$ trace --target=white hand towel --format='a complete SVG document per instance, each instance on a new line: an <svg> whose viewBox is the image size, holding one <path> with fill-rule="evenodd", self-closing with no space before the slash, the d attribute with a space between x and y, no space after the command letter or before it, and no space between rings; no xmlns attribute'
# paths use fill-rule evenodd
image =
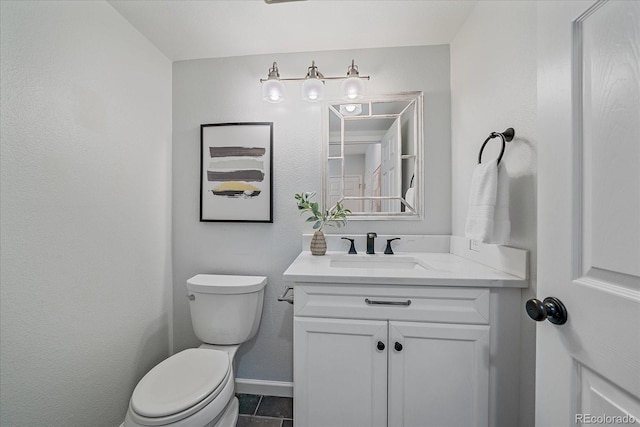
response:
<svg viewBox="0 0 640 427"><path fill-rule="evenodd" d="M405 200L409 206L410 206L415 209L415 191L414 187L411 187L407 189L405 196Z"/></svg>
<svg viewBox="0 0 640 427"><path fill-rule="evenodd" d="M511 227L509 212L510 192L510 177L503 162L498 167L498 174L497 191L494 218L494 227L492 243L504 245L508 244L510 235Z"/></svg>
<svg viewBox="0 0 640 427"><path fill-rule="evenodd" d="M497 194L497 187L498 175L497 160L494 159L485 163L478 164L473 171L470 190L468 214L465 229L465 236L470 239L485 242L489 242L493 235L495 206Z"/></svg>

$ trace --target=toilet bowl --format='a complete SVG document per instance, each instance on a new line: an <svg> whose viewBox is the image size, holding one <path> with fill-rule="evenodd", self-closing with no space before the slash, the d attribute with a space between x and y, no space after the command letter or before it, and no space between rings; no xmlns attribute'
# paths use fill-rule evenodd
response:
<svg viewBox="0 0 640 427"><path fill-rule="evenodd" d="M204 342L200 347L183 350L160 363L148 372L140 381L132 394L123 427L161 426L178 427L234 427L237 420L239 407L235 392L234 357L240 345L256 334L261 316L266 277L248 276L197 275L187 281L193 327L197 337Z"/></svg>
<svg viewBox="0 0 640 427"><path fill-rule="evenodd" d="M131 397L124 427L153 426L191 427L210 426L223 427L234 426L237 419L238 402L234 395L234 377L232 363L233 355L227 351L200 347L196 349L187 349L163 361L146 374L136 387ZM233 346L232 354L239 346Z"/></svg>

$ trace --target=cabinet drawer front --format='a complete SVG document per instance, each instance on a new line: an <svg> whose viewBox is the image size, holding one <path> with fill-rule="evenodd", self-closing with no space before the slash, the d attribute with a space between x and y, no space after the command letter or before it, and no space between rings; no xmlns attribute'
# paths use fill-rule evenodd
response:
<svg viewBox="0 0 640 427"><path fill-rule="evenodd" d="M385 286L355 285L306 285L296 285L294 292L294 312L296 316L363 319L398 320L448 323L489 324L489 302L490 290L482 288L454 288Z"/></svg>

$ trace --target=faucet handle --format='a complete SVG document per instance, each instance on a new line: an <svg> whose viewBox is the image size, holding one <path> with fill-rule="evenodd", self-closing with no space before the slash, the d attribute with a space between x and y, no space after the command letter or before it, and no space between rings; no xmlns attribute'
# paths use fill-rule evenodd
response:
<svg viewBox="0 0 640 427"><path fill-rule="evenodd" d="M351 254L357 254L354 243L355 241L355 239L344 237L340 238L342 239L351 241L350 242L350 248L348 253Z"/></svg>
<svg viewBox="0 0 640 427"><path fill-rule="evenodd" d="M391 242L395 240L401 240L401 238L397 237L395 237L397 238L387 239L387 245L385 250L384 253L385 254L389 255L390 254L394 254L394 253L391 247Z"/></svg>

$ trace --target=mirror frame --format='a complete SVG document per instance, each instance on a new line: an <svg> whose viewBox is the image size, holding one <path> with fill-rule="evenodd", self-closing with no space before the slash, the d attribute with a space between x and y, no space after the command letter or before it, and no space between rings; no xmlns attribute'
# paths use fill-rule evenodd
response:
<svg viewBox="0 0 640 427"><path fill-rule="evenodd" d="M414 118L414 154L408 155L401 154L401 160L415 156L415 176L414 180L415 196L415 207L407 204L402 193L399 197L393 196L373 196L345 197L343 193L341 200L349 199L354 200L386 200L393 199L398 200L405 206L406 212L374 212L351 214L347 215L349 220L422 220L424 216L424 172L423 95L423 91L412 91L369 97L364 97L355 101L349 101L342 99L325 101L323 105L322 123L323 127L322 162L322 197L324 209L329 209L329 194L328 187L329 169L328 165L330 159L342 159L342 189L344 189L344 147L345 143L344 120L361 120L366 117L379 118L389 118L393 116L400 117L411 105L415 105L413 114ZM330 114L336 114L341 121L340 142L340 156L329 156L329 146L331 138L329 120ZM372 114L372 105L376 103L393 102L403 102L408 102L407 107L401 112L397 114L388 114L380 115ZM359 116L344 116L331 106L352 103L369 104L368 114Z"/></svg>

